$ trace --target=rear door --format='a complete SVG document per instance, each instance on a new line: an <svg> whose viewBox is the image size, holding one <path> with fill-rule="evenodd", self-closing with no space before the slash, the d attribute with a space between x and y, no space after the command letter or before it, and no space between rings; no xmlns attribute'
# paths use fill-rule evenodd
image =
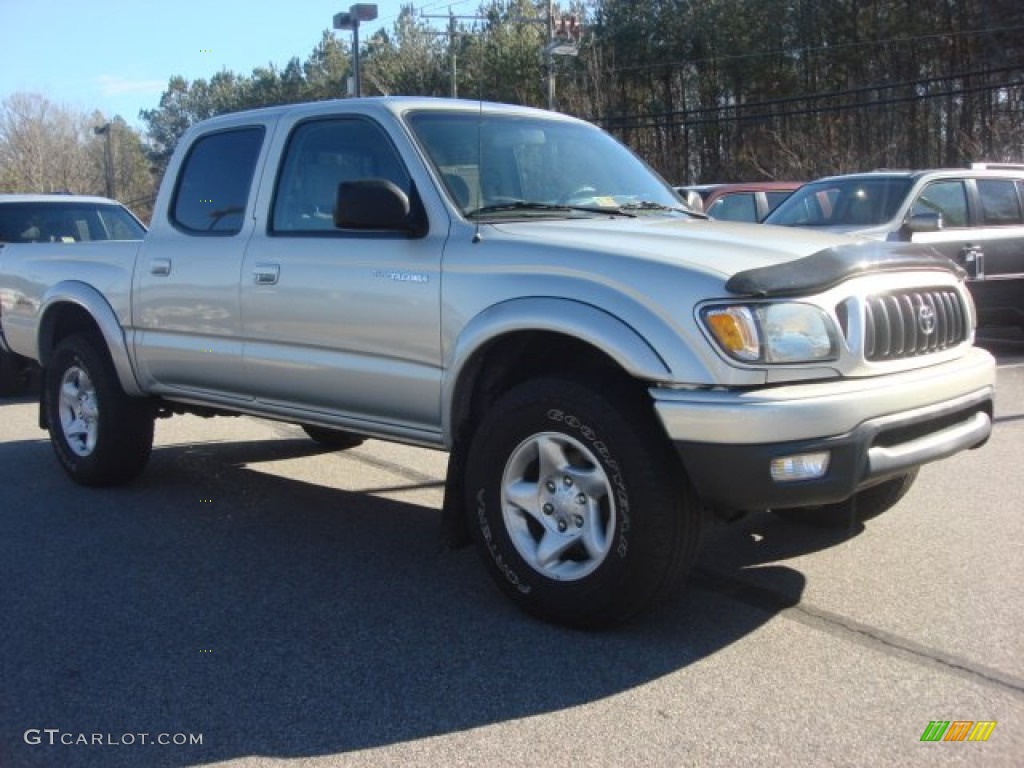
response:
<svg viewBox="0 0 1024 768"><path fill-rule="evenodd" d="M245 247L253 229L250 194L268 126L248 124L212 132L195 140L182 164L167 216L156 221L142 248L134 285L135 359L148 390L177 396L196 391L238 400L250 396L242 368L242 344L239 297L239 279Z"/></svg>
<svg viewBox="0 0 1024 768"><path fill-rule="evenodd" d="M977 204L974 241L982 256L981 270L972 283L972 290L982 321L997 323L1005 322L1016 323L1024 322L1024 207L1021 193L1024 188L1024 181L1009 179L980 179L976 179Z"/></svg>

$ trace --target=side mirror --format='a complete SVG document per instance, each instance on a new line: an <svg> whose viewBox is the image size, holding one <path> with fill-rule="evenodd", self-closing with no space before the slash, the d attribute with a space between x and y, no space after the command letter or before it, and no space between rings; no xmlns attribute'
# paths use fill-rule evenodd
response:
<svg viewBox="0 0 1024 768"><path fill-rule="evenodd" d="M341 182L338 187L334 212L334 223L337 228L378 231L399 231L422 235L422 227L413 215L409 197L393 182L383 179L363 179L354 181Z"/></svg>
<svg viewBox="0 0 1024 768"><path fill-rule="evenodd" d="M932 212L925 212L912 215L905 222L903 228L907 234L941 231L943 227L943 220L941 214Z"/></svg>

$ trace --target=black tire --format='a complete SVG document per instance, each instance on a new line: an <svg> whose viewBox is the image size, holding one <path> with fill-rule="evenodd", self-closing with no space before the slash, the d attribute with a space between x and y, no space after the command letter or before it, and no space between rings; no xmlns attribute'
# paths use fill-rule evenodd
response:
<svg viewBox="0 0 1024 768"><path fill-rule="evenodd" d="M0 397L13 397L24 393L28 388L28 376L20 358L3 350L0 350Z"/></svg>
<svg viewBox="0 0 1024 768"><path fill-rule="evenodd" d="M466 465L466 506L469 526L486 567L501 588L521 609L544 620L578 628L597 628L618 623L676 593L696 557L700 537L701 511L648 407L628 395L612 397L572 380L551 378L519 385L491 406L475 432ZM540 541L554 545L552 558L541 556ZM506 502L518 487L522 505ZM550 459L540 459L542 448Z"/></svg>
<svg viewBox="0 0 1024 768"><path fill-rule="evenodd" d="M303 431L314 441L324 446L337 450L344 450L356 447L364 442L365 438L359 435L345 431L308 425L302 425Z"/></svg>
<svg viewBox="0 0 1024 768"><path fill-rule="evenodd" d="M89 486L106 486L124 483L134 478L143 470L151 453L154 430L154 411L149 401L127 396L121 387L111 361L101 339L93 334L76 334L65 339L60 343L44 373L43 394L52 446L63 468L76 483Z"/></svg>
<svg viewBox="0 0 1024 768"><path fill-rule="evenodd" d="M880 515L895 505L905 496L912 486L918 474L918 468L903 474L861 491L846 501L825 505L773 510L776 515L791 522L822 528L840 528L852 526L864 522Z"/></svg>

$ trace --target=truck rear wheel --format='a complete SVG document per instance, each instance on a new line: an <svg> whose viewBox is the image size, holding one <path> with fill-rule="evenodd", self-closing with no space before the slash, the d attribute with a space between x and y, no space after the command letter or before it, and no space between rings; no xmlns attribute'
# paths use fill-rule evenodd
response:
<svg viewBox="0 0 1024 768"><path fill-rule="evenodd" d="M20 359L16 356L0 349L0 397L9 397L23 394L27 389L27 377Z"/></svg>
<svg viewBox="0 0 1024 768"><path fill-rule="evenodd" d="M476 431L466 463L466 503L469 524L486 567L506 594L523 610L545 620L576 627L594 628L618 623L676 592L695 558L700 535L700 509L648 410L629 396L614 398L570 379L544 379L520 385L491 406Z"/></svg>
<svg viewBox="0 0 1024 768"><path fill-rule="evenodd" d="M73 480L87 486L119 485L137 476L145 466L151 453L154 430L154 412L148 400L129 397L124 393L102 341L92 334L76 334L61 341L44 373L44 399L51 442L62 466Z"/></svg>
<svg viewBox="0 0 1024 768"><path fill-rule="evenodd" d="M839 528L866 521L882 514L901 500L911 488L918 474L918 468L912 471L863 490L845 501L826 505L773 510L776 515L792 522L823 528Z"/></svg>

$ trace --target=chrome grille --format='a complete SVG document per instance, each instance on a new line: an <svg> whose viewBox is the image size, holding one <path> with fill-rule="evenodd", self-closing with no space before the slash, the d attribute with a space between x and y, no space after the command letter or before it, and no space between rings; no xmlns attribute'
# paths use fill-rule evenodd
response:
<svg viewBox="0 0 1024 768"><path fill-rule="evenodd" d="M865 358L870 361L893 360L934 353L959 344L967 337L967 312L957 292L949 287L902 291L868 297L865 306L864 350Z"/></svg>

